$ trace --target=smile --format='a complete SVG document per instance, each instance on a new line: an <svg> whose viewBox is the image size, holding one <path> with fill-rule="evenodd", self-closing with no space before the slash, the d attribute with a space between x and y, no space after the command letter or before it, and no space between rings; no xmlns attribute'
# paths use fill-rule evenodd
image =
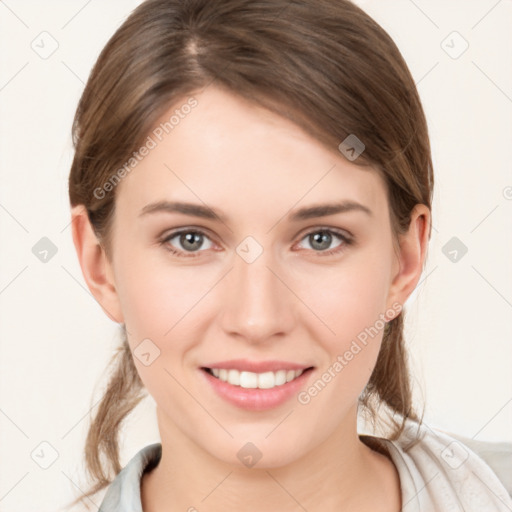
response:
<svg viewBox="0 0 512 512"><path fill-rule="evenodd" d="M224 401L239 408L255 412L267 410L281 406L294 398L312 377L315 367L291 361L275 360L258 361L247 359L233 359L221 361L209 362L199 367L200 374L208 389L207 393L212 392Z"/></svg>
<svg viewBox="0 0 512 512"><path fill-rule="evenodd" d="M305 370L287 370L269 371L261 373L257 373L248 371L241 371L234 369L204 368L207 372L222 381L232 385L247 389L270 389L281 386L298 378Z"/></svg>

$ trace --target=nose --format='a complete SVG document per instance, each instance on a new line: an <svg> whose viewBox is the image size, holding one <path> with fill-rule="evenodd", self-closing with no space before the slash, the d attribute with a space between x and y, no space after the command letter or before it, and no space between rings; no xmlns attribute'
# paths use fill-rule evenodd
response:
<svg viewBox="0 0 512 512"><path fill-rule="evenodd" d="M275 341L277 336L282 336L291 331L297 317L295 310L298 300L287 283L286 274L275 262L271 250L264 250L253 262L241 252L234 255L233 268L225 278L225 297L222 315L222 328L227 335L239 337L249 343L258 344Z"/></svg>

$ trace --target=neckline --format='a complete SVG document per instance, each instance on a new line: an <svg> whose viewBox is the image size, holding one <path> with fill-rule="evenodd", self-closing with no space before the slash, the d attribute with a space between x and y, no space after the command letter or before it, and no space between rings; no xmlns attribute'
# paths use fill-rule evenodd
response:
<svg viewBox="0 0 512 512"><path fill-rule="evenodd" d="M402 458L398 449L392 440L370 434L358 434L359 439L367 446L374 451L387 457L393 465L398 476L400 490L399 491L402 505L405 499L404 486L414 486L414 482L411 475L407 470L405 462ZM139 483L138 496L142 504L142 481L144 474L149 472L158 466L162 455L162 446L161 442L156 442L141 449L139 453L140 457L139 462ZM406 509L411 512L419 512L420 509Z"/></svg>

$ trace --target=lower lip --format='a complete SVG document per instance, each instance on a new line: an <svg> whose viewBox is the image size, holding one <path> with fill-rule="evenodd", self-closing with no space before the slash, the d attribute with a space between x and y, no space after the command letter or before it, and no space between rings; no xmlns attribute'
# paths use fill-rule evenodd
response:
<svg viewBox="0 0 512 512"><path fill-rule="evenodd" d="M249 389L238 386L232 385L215 377L204 370L200 369L201 372L218 395L230 403L240 408L252 411L261 411L271 409L279 406L283 404L293 396L297 394L312 371L312 369L306 370L298 377L291 381L279 386L270 389L250 388Z"/></svg>

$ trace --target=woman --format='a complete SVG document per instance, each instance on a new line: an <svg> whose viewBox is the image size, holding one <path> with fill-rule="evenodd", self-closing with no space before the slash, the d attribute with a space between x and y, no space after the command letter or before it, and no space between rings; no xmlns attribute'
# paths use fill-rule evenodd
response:
<svg viewBox="0 0 512 512"><path fill-rule="evenodd" d="M458 438L426 427L413 406L403 336L404 304L421 277L430 236L433 175L427 126L414 81L394 42L373 20L349 1L149 0L140 5L109 40L92 71L78 107L73 128L75 151L69 182L74 241L85 280L107 315L123 327L123 338L111 378L87 436L86 461L95 483L89 495L109 486L100 507L101 512L175 510L356 510L360 511L511 510L512 500L498 472ZM144 447L121 471L118 438L120 424L145 395L145 389L155 399L161 442ZM385 432L382 436L358 435L358 414L365 415Z"/></svg>

